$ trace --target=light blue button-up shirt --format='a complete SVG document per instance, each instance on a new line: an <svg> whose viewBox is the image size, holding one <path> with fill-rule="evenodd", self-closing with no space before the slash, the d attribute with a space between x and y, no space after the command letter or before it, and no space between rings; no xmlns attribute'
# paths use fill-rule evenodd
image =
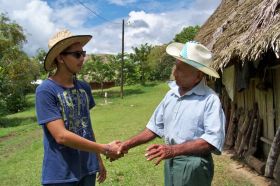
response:
<svg viewBox="0 0 280 186"><path fill-rule="evenodd" d="M225 136L225 118L219 98L212 89L210 89L205 83L204 78L199 84L182 96L180 96L178 87L175 82L168 83L171 88L154 112L146 127L161 137L164 137L166 144L180 144L190 140L194 140L199 138L203 139L215 147L216 149L213 153L221 154Z"/></svg>

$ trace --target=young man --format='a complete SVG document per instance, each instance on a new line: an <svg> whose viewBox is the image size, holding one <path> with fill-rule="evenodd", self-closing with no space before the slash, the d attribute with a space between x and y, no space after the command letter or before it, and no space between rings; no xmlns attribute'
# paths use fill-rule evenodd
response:
<svg viewBox="0 0 280 186"><path fill-rule="evenodd" d="M59 185L72 186L76 185L85 186L90 186L95 185L96 173L99 172L97 178L100 183L106 179L106 170L100 157L100 153L104 154L112 158L116 157L117 141L110 144L96 144L90 118L90 109L96 105L91 93L91 88L87 83L76 79L76 74L81 70L86 53L83 49L84 45L93 37L90 35L72 35L68 30L63 30L54 35L49 41L49 50L44 61L45 70L49 72L55 70L55 73L43 82L36 90L36 111L38 122L42 127L44 132L44 157L42 171L42 184L54 186Z"/></svg>
<svg viewBox="0 0 280 186"><path fill-rule="evenodd" d="M177 60L176 67L173 73L176 83L170 83L170 91L166 95L154 112L144 131L133 137L123 142L118 151L126 153L129 149L147 142L158 136L164 138L166 145L155 144L148 147L145 155L148 160L156 159L155 164L159 164L161 160L165 159L165 169L164 174L166 186L181 186L185 185L192 186L204 186L211 185L214 171L214 167L211 153L221 154L225 133L225 117L218 96L205 84L204 74L219 78L218 74L210 65L212 62L212 54L206 47L196 42L187 42L186 44L176 43L172 43L167 47L166 52Z"/></svg>

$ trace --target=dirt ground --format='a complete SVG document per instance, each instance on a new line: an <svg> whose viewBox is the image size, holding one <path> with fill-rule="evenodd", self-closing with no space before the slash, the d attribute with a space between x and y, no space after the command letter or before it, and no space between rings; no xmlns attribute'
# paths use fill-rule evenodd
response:
<svg viewBox="0 0 280 186"><path fill-rule="evenodd" d="M224 157L231 159L230 164L230 170L232 170L232 174L241 175L247 179L255 186L280 186L280 184L275 182L274 180L266 178L266 177L260 175L246 164L232 159L233 155L230 151L224 151L223 154Z"/></svg>

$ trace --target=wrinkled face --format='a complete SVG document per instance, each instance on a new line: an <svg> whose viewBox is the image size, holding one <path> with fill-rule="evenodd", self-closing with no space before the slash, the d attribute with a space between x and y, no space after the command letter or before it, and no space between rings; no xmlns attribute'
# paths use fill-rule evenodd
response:
<svg viewBox="0 0 280 186"><path fill-rule="evenodd" d="M181 89L185 90L189 90L193 88L202 78L203 77L203 73L195 68L179 60L177 60L176 63L173 73L176 83Z"/></svg>
<svg viewBox="0 0 280 186"><path fill-rule="evenodd" d="M80 71L83 65L85 55L86 55L85 51L83 51L83 46L79 43L75 43L69 47L58 56L58 60L61 64L65 64L60 66L72 73L76 73Z"/></svg>

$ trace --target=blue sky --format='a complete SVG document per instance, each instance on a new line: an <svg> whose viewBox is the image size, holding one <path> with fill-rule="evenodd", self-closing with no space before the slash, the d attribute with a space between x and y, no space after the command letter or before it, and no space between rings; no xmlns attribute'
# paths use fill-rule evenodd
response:
<svg viewBox="0 0 280 186"><path fill-rule="evenodd" d="M75 34L89 34L93 35L93 39L85 48L88 53L117 53L121 52L121 23L123 18L125 21L125 52L131 52L131 48L146 43L153 45L159 45L171 42L177 32L178 33L185 27L203 24L216 8L220 4L221 0L129 0L96 0L94 1L86 0L0 0L0 12L5 13L13 20L22 26L27 37L28 42L24 46L24 50L30 55L34 55L39 48L47 49L47 41L56 31L66 28Z"/></svg>

